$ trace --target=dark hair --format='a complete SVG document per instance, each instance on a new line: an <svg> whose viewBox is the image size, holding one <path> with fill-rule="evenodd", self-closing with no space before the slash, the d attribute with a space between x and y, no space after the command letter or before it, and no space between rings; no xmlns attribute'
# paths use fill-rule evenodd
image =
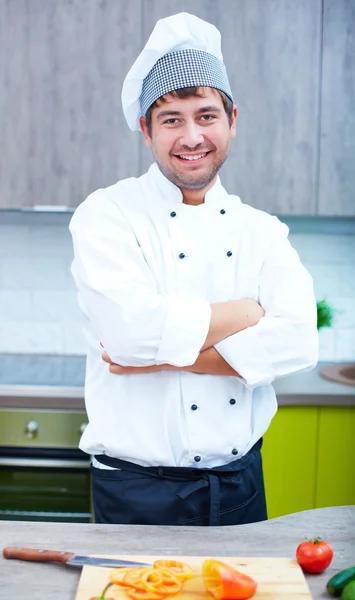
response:
<svg viewBox="0 0 355 600"><path fill-rule="evenodd" d="M177 97L182 99L195 96L199 97L203 97L203 92L201 91L201 87L195 86L193 87L181 88L168 93L162 96L155 101L149 108L146 114L146 124L150 137L151 135L151 129L152 123L151 119L152 115L152 109L157 106L158 106L160 102L167 102L166 96L170 96ZM222 100L224 108L228 118L229 123L231 126L232 119L233 107L233 103L227 95L223 92L217 89L216 89Z"/></svg>

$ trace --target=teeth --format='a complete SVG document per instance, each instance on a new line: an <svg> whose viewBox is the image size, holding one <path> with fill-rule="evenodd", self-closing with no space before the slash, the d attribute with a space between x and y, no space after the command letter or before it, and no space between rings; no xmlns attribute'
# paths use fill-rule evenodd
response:
<svg viewBox="0 0 355 600"><path fill-rule="evenodd" d="M179 155L179 157L185 160L189 160L191 161L200 159L205 156L206 156L207 153L204 153L204 154L193 156L189 156Z"/></svg>

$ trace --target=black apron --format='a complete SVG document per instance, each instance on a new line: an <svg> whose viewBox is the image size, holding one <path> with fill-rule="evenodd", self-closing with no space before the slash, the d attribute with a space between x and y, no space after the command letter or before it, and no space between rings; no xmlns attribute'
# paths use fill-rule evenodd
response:
<svg viewBox="0 0 355 600"><path fill-rule="evenodd" d="M119 470L98 469L91 466L92 477L93 499L96 523L107 523L167 525L220 525L239 524L259 521L267 519L261 456L262 439L260 439L246 455L225 465L208 469L204 468L172 467L143 467L137 464L103 455L95 455L96 461Z"/></svg>

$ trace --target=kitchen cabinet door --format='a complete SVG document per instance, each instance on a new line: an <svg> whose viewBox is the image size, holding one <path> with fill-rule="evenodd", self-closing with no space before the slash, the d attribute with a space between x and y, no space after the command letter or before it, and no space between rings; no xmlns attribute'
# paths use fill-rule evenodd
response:
<svg viewBox="0 0 355 600"><path fill-rule="evenodd" d="M278 411L264 437L264 443L262 452L268 513L268 517L272 518L304 510L313 509L315 505L318 433L319 407L293 407L281 406Z"/></svg>
<svg viewBox="0 0 355 600"><path fill-rule="evenodd" d="M195 0L193 4L193 14L218 26L222 36L222 50L232 89L239 112L236 138L232 143L230 155L221 172L222 183L230 193L239 195L243 202L272 213L288 215L295 214L316 214L316 183L319 124L318 113L320 82L320 72L321 0L312 2L305 0L285 0L281 2L249 0L221 0L214 2ZM157 19L183 11L191 12L191 0L145 0L143 4L143 17L144 39L147 39ZM147 167L151 161L151 155L148 150L143 148L143 166Z"/></svg>
<svg viewBox="0 0 355 600"><path fill-rule="evenodd" d="M124 77L141 49L141 14L142 0L113 1L62 0L58 2L0 0L0 145L1 151L0 174L0 208L17 208L38 205L58 205L74 207L83 201L88 194L99 188L115 184L119 179L140 175L139 146L143 141L139 135L130 131L122 114L121 91Z"/></svg>
<svg viewBox="0 0 355 600"><path fill-rule="evenodd" d="M318 474L316 492L316 508L331 506L351 505L355 504L355 407L338 407L322 407L320 414L318 464L317 470Z"/></svg>
<svg viewBox="0 0 355 600"><path fill-rule="evenodd" d="M318 212L322 215L331 215L348 216L355 215L355 120L354 116L355 100L355 2L351 0L324 0L323 51L322 80L321 114L320 162L319 201Z"/></svg>

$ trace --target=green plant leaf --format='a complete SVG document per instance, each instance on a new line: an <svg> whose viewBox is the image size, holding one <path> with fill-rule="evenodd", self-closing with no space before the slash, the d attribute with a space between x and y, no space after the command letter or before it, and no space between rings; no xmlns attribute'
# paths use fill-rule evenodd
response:
<svg viewBox="0 0 355 600"><path fill-rule="evenodd" d="M317 302L317 328L319 329L323 327L329 327L332 325L334 313L333 308L329 305L325 299Z"/></svg>

